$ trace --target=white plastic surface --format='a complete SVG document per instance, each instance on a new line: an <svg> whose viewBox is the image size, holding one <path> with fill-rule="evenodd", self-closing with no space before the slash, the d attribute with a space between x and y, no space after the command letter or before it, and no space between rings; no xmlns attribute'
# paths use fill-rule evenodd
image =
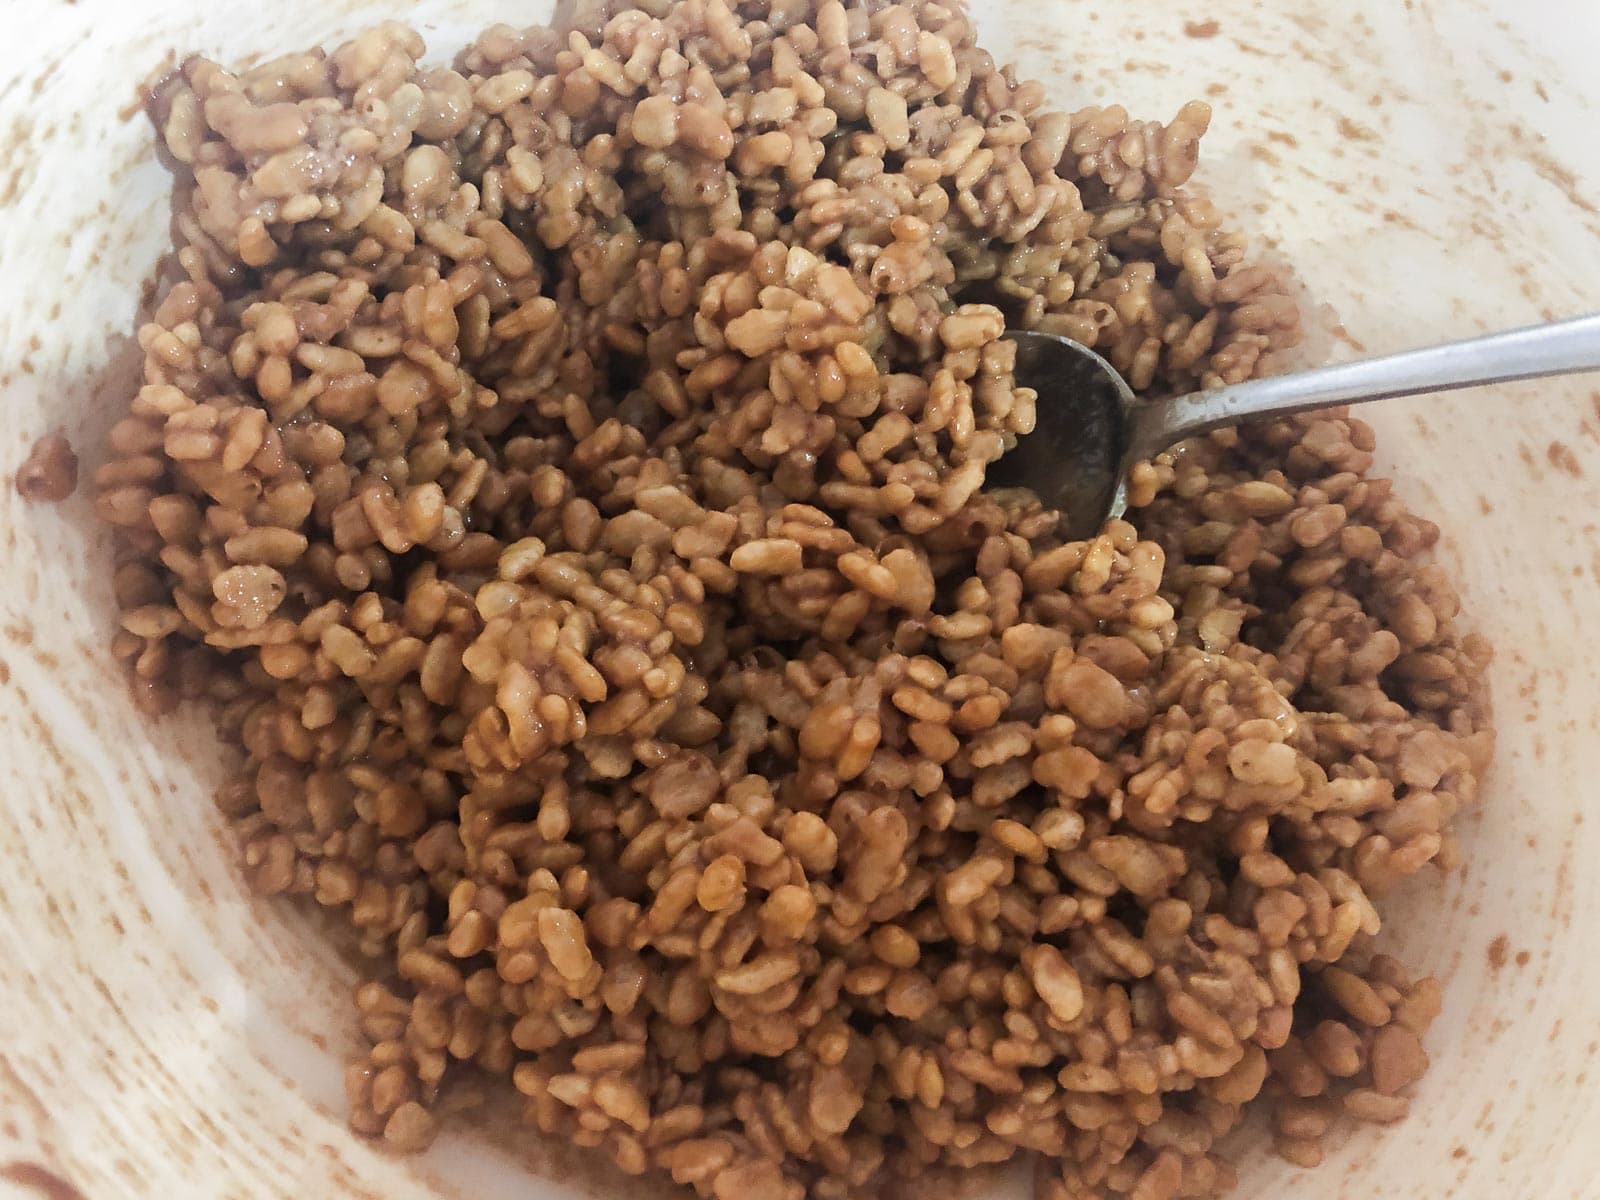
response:
<svg viewBox="0 0 1600 1200"><path fill-rule="evenodd" d="M166 180L133 107L136 82L171 49L235 57L294 49L396 14L422 26L437 55L492 21L532 22L548 5L511 0L225 0L0 0L0 533L0 1198L46 1196L16 1164L41 1164L94 1200L349 1197L552 1200L571 1191L533 1180L529 1165L560 1154L460 1130L420 1160L395 1159L346 1133L340 1060L354 1033L345 972L294 908L249 899L210 797L216 764L203 726L137 718L104 649L111 626L106 543L82 494L60 507L23 505L8 482L36 436L61 424L84 453L86 478L130 387L132 323L141 285L166 240ZM1573 0L982 0L988 47L1052 84L1063 108L1115 98L1139 114L1166 117L1197 94L1218 107L1201 175L1245 227L1293 265L1352 345L1373 353L1600 307L1599 4ZM1246 1144L1241 1198L1595 1200L1600 1179L1600 775L1600 379L1582 379L1369 409L1404 493L1445 526L1473 622L1500 647L1493 676L1502 752L1480 809L1466 820L1467 869L1389 905L1392 946L1448 979L1446 1010L1427 1043L1435 1063L1403 1125L1355 1132L1322 1169L1303 1174ZM636 1182L603 1193L639 1196Z"/></svg>

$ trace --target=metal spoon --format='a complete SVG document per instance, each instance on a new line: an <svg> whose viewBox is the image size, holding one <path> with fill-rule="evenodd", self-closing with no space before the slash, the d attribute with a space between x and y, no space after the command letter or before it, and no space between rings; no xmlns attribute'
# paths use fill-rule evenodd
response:
<svg viewBox="0 0 1600 1200"><path fill-rule="evenodd" d="M1016 381L1039 392L1036 429L990 468L989 486L1030 488L1047 505L1066 512L1066 533L1075 540L1095 536L1107 519L1121 516L1127 508L1127 476L1132 467L1187 438L1247 419L1504 382L1600 370L1600 313L1388 356L1270 378L1166 399L1137 399L1118 371L1097 353L1064 337L1031 331L1007 331L1018 347Z"/></svg>

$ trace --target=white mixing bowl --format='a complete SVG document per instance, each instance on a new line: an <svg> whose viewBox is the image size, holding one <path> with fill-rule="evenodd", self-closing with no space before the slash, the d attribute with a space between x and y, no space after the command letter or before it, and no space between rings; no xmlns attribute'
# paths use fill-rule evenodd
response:
<svg viewBox="0 0 1600 1200"><path fill-rule="evenodd" d="M141 287L167 240L166 179L136 106L136 82L173 50L236 60L335 39L390 15L417 23L440 55L489 22L531 23L549 4L486 0L230 0L0 0L0 495L0 1197L357 1197L545 1200L568 1191L529 1178L567 1165L559 1149L457 1129L421 1159L397 1159L345 1130L341 1057L355 1037L348 970L324 948L306 914L248 896L211 794L217 772L211 734L192 718L150 723L136 716L105 647L113 624L106 539L81 495L58 507L24 505L8 481L37 435L62 425L92 470L135 377L134 318ZM1383 350L1600 307L1599 5L1592 0L979 0L987 46L1051 83L1063 108L1114 97L1139 114L1166 117L1197 94L1219 109L1200 178L1305 280L1339 353ZM1600 809L1591 806L1600 770L1600 383L1590 378L1369 409L1402 490L1444 525L1472 623L1500 649L1492 680L1502 741L1494 775L1464 829L1468 865L1445 880L1431 875L1390 908L1392 946L1448 980L1446 1010L1427 1041L1434 1063L1403 1125L1355 1131L1323 1168L1304 1174L1245 1144L1240 1197L1562 1200L1600 1196Z"/></svg>

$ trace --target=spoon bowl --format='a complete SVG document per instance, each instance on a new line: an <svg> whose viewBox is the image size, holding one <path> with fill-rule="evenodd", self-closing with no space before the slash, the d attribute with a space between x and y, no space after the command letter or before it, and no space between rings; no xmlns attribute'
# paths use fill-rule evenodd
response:
<svg viewBox="0 0 1600 1200"><path fill-rule="evenodd" d="M1125 461L1138 400L1119 372L1098 353L1065 337L1034 331L1007 331L1017 345L1016 380L1039 393L1035 429L990 468L991 486L1029 488L1047 506L1065 513L1067 537L1076 540L1093 536L1108 517L1120 516L1126 507L1126 473L1134 463Z"/></svg>

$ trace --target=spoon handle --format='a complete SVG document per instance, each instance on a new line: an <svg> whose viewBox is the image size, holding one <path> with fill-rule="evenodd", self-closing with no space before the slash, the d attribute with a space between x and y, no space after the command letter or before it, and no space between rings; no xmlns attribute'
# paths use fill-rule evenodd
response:
<svg viewBox="0 0 1600 1200"><path fill-rule="evenodd" d="M1186 395L1135 409L1137 425L1130 458L1148 457L1185 438L1252 417L1289 414L1328 407L1600 369L1600 317L1599 313L1401 353L1271 378Z"/></svg>

